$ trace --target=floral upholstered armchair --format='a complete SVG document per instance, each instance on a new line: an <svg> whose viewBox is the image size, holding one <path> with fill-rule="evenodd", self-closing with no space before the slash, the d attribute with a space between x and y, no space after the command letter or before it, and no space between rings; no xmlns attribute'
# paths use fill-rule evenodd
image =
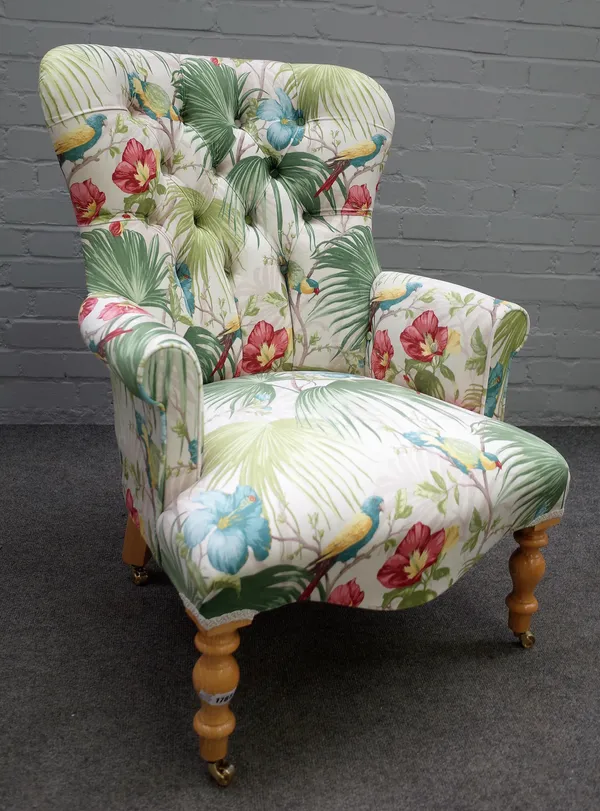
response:
<svg viewBox="0 0 600 811"><path fill-rule="evenodd" d="M538 605L532 591L542 575L546 530L562 516L569 478L566 461L542 440L502 422L510 361L527 337L528 315L516 305L413 273L380 271L371 232L372 206L392 137L394 113L386 92L369 77L342 67L183 55L75 44L52 50L42 61L40 87L43 108L81 230L89 293L78 315L83 339L110 368L124 496L129 515L123 556L143 583L149 555L166 571L197 627L196 646L202 654L192 677L202 705L194 720L202 755L219 784L228 784L234 769L224 759L235 720L229 706L240 675L232 655L239 642L238 631L259 612L297 601L321 600L335 605L390 610L423 605L448 589L506 534L513 531L519 545L511 557L512 591L507 599L510 627L526 648L534 643L529 622Z"/></svg>

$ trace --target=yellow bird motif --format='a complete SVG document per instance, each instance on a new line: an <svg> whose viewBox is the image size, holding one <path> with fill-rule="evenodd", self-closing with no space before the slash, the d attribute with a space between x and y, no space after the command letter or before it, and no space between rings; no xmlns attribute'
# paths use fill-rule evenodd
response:
<svg viewBox="0 0 600 811"><path fill-rule="evenodd" d="M309 568L314 570L314 577L297 600L306 602L320 581L336 562L346 562L354 558L358 553L373 537L379 526L380 514L383 509L383 499L376 496L370 496L363 503L360 510L329 543L319 558L312 562Z"/></svg>
<svg viewBox="0 0 600 811"><path fill-rule="evenodd" d="M85 153L94 146L101 136L106 116L100 114L96 114L86 118L84 123L77 127L59 136L54 142L54 148L61 166L66 161L74 162L83 159Z"/></svg>
<svg viewBox="0 0 600 811"><path fill-rule="evenodd" d="M379 153L383 145L386 141L387 137L380 134L375 134L370 140L358 143L340 151L337 156L327 161L327 166L333 170L323 184L314 195L314 198L331 188L340 174L350 166L357 168L363 167L369 161L375 158Z"/></svg>

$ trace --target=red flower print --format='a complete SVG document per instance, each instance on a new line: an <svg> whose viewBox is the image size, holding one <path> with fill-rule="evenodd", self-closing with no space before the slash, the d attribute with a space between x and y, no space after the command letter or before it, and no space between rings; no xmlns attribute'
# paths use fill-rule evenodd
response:
<svg viewBox="0 0 600 811"><path fill-rule="evenodd" d="M219 59L216 57L210 57L210 62L212 62L215 66L219 66L221 64Z"/></svg>
<svg viewBox="0 0 600 811"><path fill-rule="evenodd" d="M90 297L85 300L82 305L79 312L78 318L78 322L80 326L85 319L92 311L98 302L98 298L94 297Z"/></svg>
<svg viewBox="0 0 600 811"><path fill-rule="evenodd" d="M248 341L243 350L242 365L243 371L252 374L266 371L271 368L274 361L284 355L288 345L288 335L286 329L282 329L275 331L272 325L263 320L257 323L248 337Z"/></svg>
<svg viewBox="0 0 600 811"><path fill-rule="evenodd" d="M351 187L341 212L342 215L354 215L366 217L371 215L371 210L372 198L368 190L367 185L363 184L359 186L355 185Z"/></svg>
<svg viewBox="0 0 600 811"><path fill-rule="evenodd" d="M424 571L434 564L442 550L446 538L446 534L444 529L432 534L430 528L419 522L413 525L394 553L383 565L377 574L377 578L382 585L387 588L400 588L412 585L420 580Z"/></svg>
<svg viewBox="0 0 600 811"><path fill-rule="evenodd" d="M135 508L132 494L130 490L131 489L127 489L126 496L126 507L135 525L139 528L140 524L139 513L137 509Z"/></svg>
<svg viewBox="0 0 600 811"><path fill-rule="evenodd" d="M136 313L148 315L147 311L133 304L125 303L112 302L104 306L98 317L104 321L108 321L118 316L124 315L128 313Z"/></svg>
<svg viewBox="0 0 600 811"><path fill-rule="evenodd" d="M364 598L364 593L356 582L355 577L347 583L340 585L333 589L328 599L328 603L351 607L356 607L360 605Z"/></svg>
<svg viewBox="0 0 600 811"><path fill-rule="evenodd" d="M378 330L375 335L371 356L371 366L374 377L379 380L384 379L389 368L394 354L394 349L389 337L388 330Z"/></svg>
<svg viewBox="0 0 600 811"><path fill-rule="evenodd" d="M122 220L112 222L109 226L109 230L114 237L119 237L122 235L126 223ZM125 220L131 218L131 214L124 214L123 217Z"/></svg>
<svg viewBox="0 0 600 811"><path fill-rule="evenodd" d="M438 318L432 310L428 310L416 318L410 326L401 333L400 340L405 351L412 359L424 362L430 362L435 355L442 355L448 342L448 327L438 327Z"/></svg>
<svg viewBox="0 0 600 811"><path fill-rule="evenodd" d="M128 194L137 194L147 191L151 180L155 178L157 173L156 155L152 149L145 149L141 143L135 139L130 139L123 152L121 161L117 166L112 176L113 182L123 191Z"/></svg>
<svg viewBox="0 0 600 811"><path fill-rule="evenodd" d="M102 207L106 201L106 197L89 178L81 183L74 183L70 188L70 195L75 211L77 224L82 226L90 224L100 213Z"/></svg>

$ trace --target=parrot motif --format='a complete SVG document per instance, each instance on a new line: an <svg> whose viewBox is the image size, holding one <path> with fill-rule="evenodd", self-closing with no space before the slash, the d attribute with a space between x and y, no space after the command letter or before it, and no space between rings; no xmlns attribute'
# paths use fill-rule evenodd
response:
<svg viewBox="0 0 600 811"><path fill-rule="evenodd" d="M296 262L291 260L287 265L286 277L289 291L293 290L299 293L309 295L318 295L320 291L318 283L316 280L307 277L301 266Z"/></svg>
<svg viewBox="0 0 600 811"><path fill-rule="evenodd" d="M327 166L333 170L323 184L314 194L315 198L332 187L339 175L343 172L350 166L357 168L363 167L369 161L375 158L379 153L383 145L386 141L387 137L380 134L375 134L370 140L356 144L343 150L335 157L327 161Z"/></svg>
<svg viewBox="0 0 600 811"><path fill-rule="evenodd" d="M222 369L227 359L230 350L235 339L242 339L241 323L239 316L235 315L225 326L225 330L217 336L221 341L223 345L223 351L210 376L212 376Z"/></svg>
<svg viewBox="0 0 600 811"><path fill-rule="evenodd" d="M166 117L174 121L180 120L179 110L173 106L167 93L163 88L156 84L145 81L136 73L128 73L129 91L131 96L139 110L155 120Z"/></svg>
<svg viewBox="0 0 600 811"><path fill-rule="evenodd" d="M402 435L416 446L423 448L433 448L441 451L448 460L462 472L466 474L473 470L489 471L502 468L502 464L496 455L482 450L477 446L467 441L439 435L434 435L418 432L407 432Z"/></svg>
<svg viewBox="0 0 600 811"><path fill-rule="evenodd" d="M297 600L300 602L308 600L320 581L336 562L347 562L354 558L358 553L373 537L379 526L380 514L383 510L383 498L375 496L366 498L360 510L327 546L319 558L308 567L314 571L314 577Z"/></svg>
<svg viewBox="0 0 600 811"><path fill-rule="evenodd" d="M504 370L500 361L498 361L493 368L491 368L489 373L484 411L485 416L493 417L502 387Z"/></svg>
<svg viewBox="0 0 600 811"><path fill-rule="evenodd" d="M189 314L193 315L195 307L195 299L192 287L192 278L188 267L186 263L180 262L182 263L177 263L175 268L177 277L181 286L184 297Z"/></svg>
<svg viewBox="0 0 600 811"><path fill-rule="evenodd" d="M54 148L61 167L65 161L75 162L83 159L85 153L91 149L101 137L106 118L104 114L94 114L85 119L83 124L61 135L54 143Z"/></svg>
<svg viewBox="0 0 600 811"><path fill-rule="evenodd" d="M369 319L369 329L370 331L377 310L387 311L410 296L415 291L422 287L422 282L411 281L406 284L399 287L381 290L376 294L371 303Z"/></svg>
<svg viewBox="0 0 600 811"><path fill-rule="evenodd" d="M158 446L152 441L150 432L144 418L138 411L135 412L136 426L136 432L141 441L143 446L146 470L149 484L153 490L157 489L158 485L160 465L161 461L161 452Z"/></svg>

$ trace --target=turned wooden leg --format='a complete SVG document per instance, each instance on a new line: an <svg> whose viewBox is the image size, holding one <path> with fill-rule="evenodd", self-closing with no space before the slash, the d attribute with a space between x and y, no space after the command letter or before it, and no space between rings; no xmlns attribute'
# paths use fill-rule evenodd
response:
<svg viewBox="0 0 600 811"><path fill-rule="evenodd" d="M145 565L151 557L151 553L138 527L129 515L126 529L122 553L123 562L131 566L133 582L137 585L143 585L148 581L149 575Z"/></svg>
<svg viewBox="0 0 600 811"><path fill-rule="evenodd" d="M201 701L201 708L196 714L194 720L194 728L200 739L200 755L209 765L209 772L219 785L226 786L231 782L234 774L234 766L225 760L228 748L228 739L235 727L235 718L229 706L239 681L239 667L232 654L239 646L239 628L251 624L250 620L229 623L208 631L201 628L191 613L187 612L198 628L195 638L195 646L202 654L193 670L193 685Z"/></svg>
<svg viewBox="0 0 600 811"><path fill-rule="evenodd" d="M545 573L545 560L540 550L548 544L547 529L559 523L559 519L553 519L531 527L523 528L513 534L519 546L510 557L509 568L514 588L505 600L509 610L508 626L519 639L523 647L530 648L535 642L535 638L530 629L532 615L538 610L538 602L534 594L535 588Z"/></svg>

